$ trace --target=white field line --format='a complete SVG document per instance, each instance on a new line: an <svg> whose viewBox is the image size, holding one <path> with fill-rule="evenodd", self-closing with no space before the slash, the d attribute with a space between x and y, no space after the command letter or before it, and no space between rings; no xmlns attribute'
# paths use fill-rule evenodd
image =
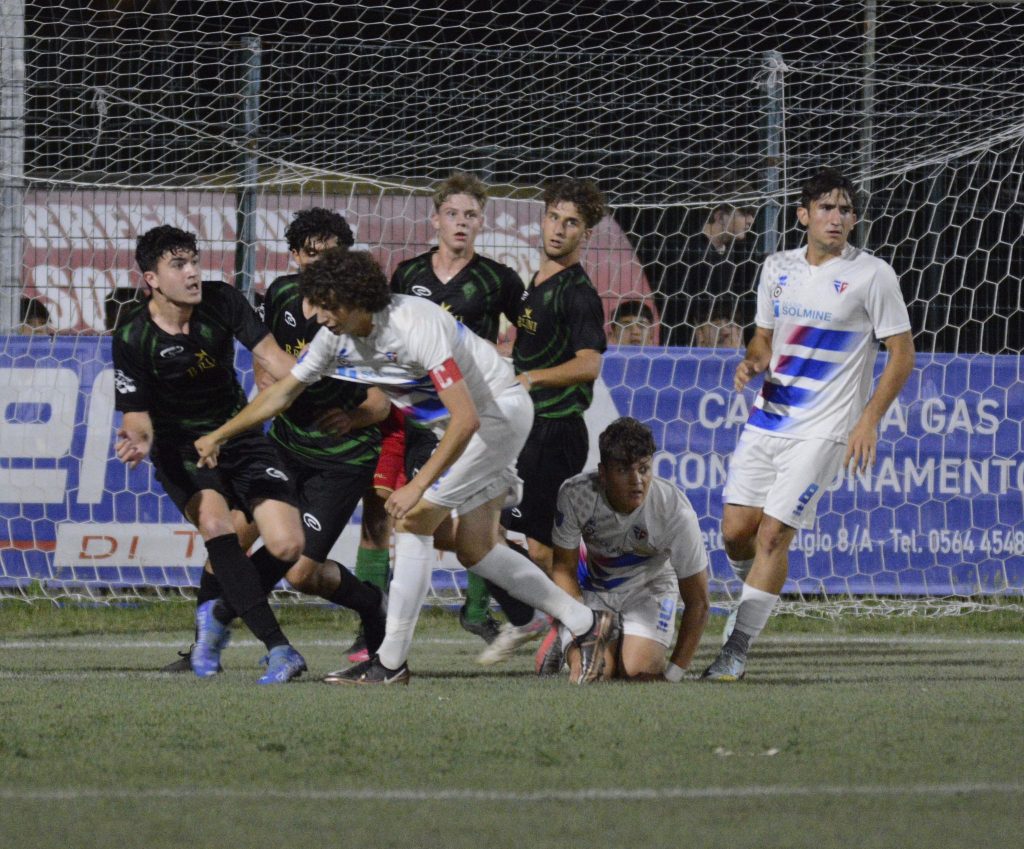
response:
<svg viewBox="0 0 1024 849"><path fill-rule="evenodd" d="M942 637L922 635L836 635L812 634L808 635L765 635L758 639L758 644L815 645L835 643L892 645L1009 646L1024 646L1024 637ZM105 650L185 648L192 641L188 634L176 640L105 640L92 637L70 637L0 640L0 650L35 650L51 648L66 650ZM419 644L452 645L477 645L479 640L468 636L464 638L416 638L415 642ZM299 646L347 648L352 637L340 637L335 639L299 640ZM261 646L255 639L232 639L232 647L250 648Z"/></svg>
<svg viewBox="0 0 1024 849"><path fill-rule="evenodd" d="M33 790L0 787L0 800L15 802L59 802L108 799L119 800L240 800L261 802L267 799L348 802L468 801L472 802L535 803L594 801L620 801L701 800L785 798L921 796L925 797L994 794L1017 796L1024 794L1024 783L982 783L788 786L782 785L755 785L732 787L609 788L553 789L524 792L499 790L441 789L421 790L412 789L334 788L270 788L234 789L175 786L148 788L53 788Z"/></svg>

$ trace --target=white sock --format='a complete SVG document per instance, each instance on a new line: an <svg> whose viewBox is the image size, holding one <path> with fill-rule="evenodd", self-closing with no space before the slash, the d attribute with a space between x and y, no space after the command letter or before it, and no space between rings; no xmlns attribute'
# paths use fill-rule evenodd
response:
<svg viewBox="0 0 1024 849"><path fill-rule="evenodd" d="M400 532L395 534L395 556L392 581L390 585L385 638L378 651L379 660L387 669L399 669L407 658L415 627L430 586L432 571L436 559L432 536Z"/></svg>
<svg viewBox="0 0 1024 849"><path fill-rule="evenodd" d="M500 542L469 570L502 587L516 598L562 622L573 634L580 635L590 629L593 623L592 611L560 588L537 565Z"/></svg>
<svg viewBox="0 0 1024 849"><path fill-rule="evenodd" d="M742 560L736 560L728 558L729 563L735 576L744 582L749 574L751 570L754 561L753 558Z"/></svg>
<svg viewBox="0 0 1024 849"><path fill-rule="evenodd" d="M761 633L777 601L779 596L752 587L744 583L742 591L734 630L748 635L751 641Z"/></svg>

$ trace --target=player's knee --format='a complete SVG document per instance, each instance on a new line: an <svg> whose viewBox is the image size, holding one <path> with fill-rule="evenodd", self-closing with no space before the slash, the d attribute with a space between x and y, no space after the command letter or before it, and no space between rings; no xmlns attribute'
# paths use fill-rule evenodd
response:
<svg viewBox="0 0 1024 849"><path fill-rule="evenodd" d="M301 557L304 545L304 539L301 534L286 534L269 539L265 537L264 542L270 553L276 558L287 563L294 563Z"/></svg>
<svg viewBox="0 0 1024 849"><path fill-rule="evenodd" d="M237 535L236 530L231 521L226 518L222 519L218 517L208 518L200 516L197 525L199 531L202 538L206 540L214 539L221 536L234 534Z"/></svg>
<svg viewBox="0 0 1024 849"><path fill-rule="evenodd" d="M757 537L758 529L756 525L752 527L747 523L724 520L721 527L723 543L726 553L730 558L742 560L752 556L751 550Z"/></svg>
<svg viewBox="0 0 1024 849"><path fill-rule="evenodd" d="M776 520L766 521L760 524L757 534L757 548L768 555L772 555L783 549L788 548L794 531Z"/></svg>
<svg viewBox="0 0 1024 849"><path fill-rule="evenodd" d="M320 585L320 565L305 557L300 557L296 563L290 568L285 577L290 585L298 591L311 595L319 595Z"/></svg>

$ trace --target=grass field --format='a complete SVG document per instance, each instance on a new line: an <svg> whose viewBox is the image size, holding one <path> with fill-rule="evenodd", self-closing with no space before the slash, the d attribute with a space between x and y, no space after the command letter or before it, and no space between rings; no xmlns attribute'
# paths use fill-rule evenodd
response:
<svg viewBox="0 0 1024 849"><path fill-rule="evenodd" d="M154 673L188 642L189 608L181 603L123 608L66 609L12 602L0 608L0 847L474 847L930 847L1018 846L1024 826L1024 619L1011 612L938 620L777 620L756 647L745 681L729 686L696 683L571 687L563 680L537 680L529 652L503 667L484 669L473 663L480 644L440 610L425 614L410 661L414 676L409 688L353 689L323 686L315 677L341 665L353 620L318 609L286 608L285 627L310 664L311 675L286 687L256 687L261 647L241 628L225 656L226 674L210 680ZM712 659L721 620L709 626L697 665Z"/></svg>

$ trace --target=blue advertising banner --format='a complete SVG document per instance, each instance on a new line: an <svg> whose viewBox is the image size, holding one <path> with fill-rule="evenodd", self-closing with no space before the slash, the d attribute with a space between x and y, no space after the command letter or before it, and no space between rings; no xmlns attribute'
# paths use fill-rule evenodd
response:
<svg viewBox="0 0 1024 849"><path fill-rule="evenodd" d="M1019 357L930 355L919 357L917 370L882 423L877 463L865 475L842 474L822 500L815 529L799 533L791 551L789 592L837 594L926 595L1024 594L1024 385ZM20 337L5 339L0 361L0 586L46 583L179 586L195 584L205 554L200 540L156 483L148 462L131 472L114 458L113 374L107 336ZM682 487L695 507L712 558L713 588L733 579L720 544L721 493L731 453L754 400L754 389L738 394L731 387L738 352L697 349L627 348L608 351L589 424L592 438L614 415L631 415L651 425L657 442L656 473ZM241 351L238 364L250 389L247 352Z"/></svg>

